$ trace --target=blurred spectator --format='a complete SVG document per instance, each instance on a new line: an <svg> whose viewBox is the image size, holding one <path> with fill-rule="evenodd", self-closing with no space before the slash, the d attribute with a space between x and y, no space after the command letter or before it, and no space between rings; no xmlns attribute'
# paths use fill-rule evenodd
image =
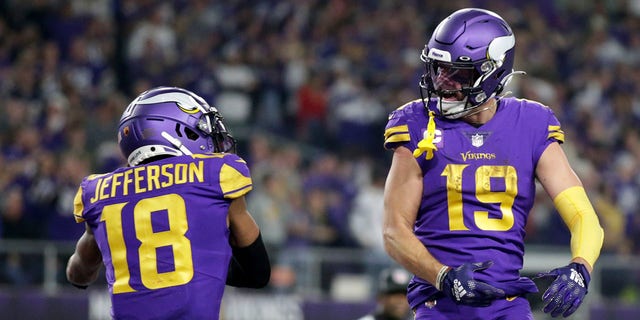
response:
<svg viewBox="0 0 640 320"><path fill-rule="evenodd" d="M13 186L2 196L2 223L4 228L3 237L12 239L21 238L38 238L42 235L38 231L38 221L35 221L28 210L24 192L20 186Z"/></svg>
<svg viewBox="0 0 640 320"><path fill-rule="evenodd" d="M370 184L363 186L359 191L354 201L354 206L349 216L350 220L349 223L350 229L356 239L361 246L375 252L385 252L382 239L383 198L383 192L386 174L386 171L378 166L374 166Z"/></svg>
<svg viewBox="0 0 640 320"><path fill-rule="evenodd" d="M596 211L597 212L606 236L603 245L603 253L629 254L629 244L626 239L625 234L625 214L616 206L615 197L612 186L602 180L599 185L599 191L594 198L593 204Z"/></svg>
<svg viewBox="0 0 640 320"><path fill-rule="evenodd" d="M349 72L346 66L338 66L335 79L329 89L328 108L331 131L338 150L350 154L356 154L367 153L374 154L375 150L379 150L379 134L385 126L380 124L385 121L387 115L383 106L375 97L369 94L363 86L362 80Z"/></svg>
<svg viewBox="0 0 640 320"><path fill-rule="evenodd" d="M338 206L332 205L331 196L331 192L319 186L311 186L305 192L303 200L305 206L295 219L294 226L291 231L294 243L300 243L309 246L340 247L348 247L350 243L348 236L344 231L344 227L341 219L343 215L342 209Z"/></svg>
<svg viewBox="0 0 640 320"><path fill-rule="evenodd" d="M44 234L40 229L43 225L40 220L35 218L28 208L23 189L17 185L4 192L1 200L2 224L4 229L3 238L10 239L40 238ZM42 263L40 257L13 251L9 251L5 254L0 255L0 279L12 284L25 286L37 283L41 278Z"/></svg>
<svg viewBox="0 0 640 320"><path fill-rule="evenodd" d="M374 162L370 171L369 181L363 182L354 201L354 205L348 217L349 221L349 230L360 247L366 250L367 254L364 262L366 271L369 276L376 276L384 268L394 263L385 251L383 241L383 236L384 190L385 179L387 173L386 168Z"/></svg>
<svg viewBox="0 0 640 320"><path fill-rule="evenodd" d="M55 203L49 210L47 220L47 238L57 240L61 240L72 241L79 238L85 230L84 226L75 223L73 215L73 208L74 198L78 190L78 185L82 178L89 174L90 163L87 158L79 154L67 153L60 157L60 163L59 172L57 172L57 183Z"/></svg>
<svg viewBox="0 0 640 320"><path fill-rule="evenodd" d="M381 271L378 275L376 302L376 309L371 313L357 320L405 320L414 319L407 301L407 288L412 275L404 269L400 267L391 267Z"/></svg>
<svg viewBox="0 0 640 320"><path fill-rule="evenodd" d="M302 84L296 92L296 135L301 141L317 145L326 145L331 142L326 131L327 125L327 112L326 81L320 73L311 75L306 83Z"/></svg>
<svg viewBox="0 0 640 320"><path fill-rule="evenodd" d="M174 10L169 2L150 6L149 15L142 18L134 27L129 37L128 46L128 58L134 61L140 60L142 57L146 56L145 52L154 54L154 61L169 63L173 62L177 56L177 41L175 32L170 22L173 18Z"/></svg>
<svg viewBox="0 0 640 320"><path fill-rule="evenodd" d="M353 183L351 173L344 171L346 167L335 154L324 154L314 159L310 166L303 184L305 210L311 225L314 228L318 226L324 226L328 228L318 229L318 235L308 235L316 245L323 245L343 247L354 247L355 242L349 230L348 222L353 200L357 192L356 185Z"/></svg>
<svg viewBox="0 0 640 320"><path fill-rule="evenodd" d="M276 257L279 249L283 247L287 239L287 226L286 222L290 221L291 210L288 205L288 192L286 182L278 173L268 173L262 176L262 181L257 183L251 198L248 209L253 215L261 230L263 240L271 257Z"/></svg>
<svg viewBox="0 0 640 320"><path fill-rule="evenodd" d="M235 128L242 128L246 127L250 119L252 107L252 96L257 85L257 76L254 71L245 60L245 54L244 49L232 43L225 47L223 58L216 68L215 73L216 80L220 88L215 100L215 104L225 115L225 120L229 122L229 126Z"/></svg>

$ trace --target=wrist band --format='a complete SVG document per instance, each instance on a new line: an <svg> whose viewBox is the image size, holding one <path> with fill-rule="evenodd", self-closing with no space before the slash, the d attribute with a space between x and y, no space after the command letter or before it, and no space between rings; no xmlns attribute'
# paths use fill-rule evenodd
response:
<svg viewBox="0 0 640 320"><path fill-rule="evenodd" d="M441 291L442 289L442 283L446 275L451 268L448 266L444 265L439 271L437 275L436 280L435 286L437 290Z"/></svg>

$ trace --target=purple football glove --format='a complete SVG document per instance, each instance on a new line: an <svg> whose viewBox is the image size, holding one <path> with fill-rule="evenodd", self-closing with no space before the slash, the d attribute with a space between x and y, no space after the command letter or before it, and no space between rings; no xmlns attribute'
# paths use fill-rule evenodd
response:
<svg viewBox="0 0 640 320"><path fill-rule="evenodd" d="M542 311L549 313L552 317L556 317L562 314L563 317L567 317L576 311L584 299L588 291L588 286L590 279L590 275L585 266L579 263L572 263L563 267L557 268L545 273L538 274L538 277L555 277L555 279L544 293L542 297L545 306Z"/></svg>
<svg viewBox="0 0 640 320"><path fill-rule="evenodd" d="M505 297L505 292L486 283L475 280L473 273L479 271L486 269L492 265L493 261L484 261L486 262L466 263L456 268L450 269L441 280L440 287L445 294L453 299L457 303L472 306L489 306L493 300Z"/></svg>

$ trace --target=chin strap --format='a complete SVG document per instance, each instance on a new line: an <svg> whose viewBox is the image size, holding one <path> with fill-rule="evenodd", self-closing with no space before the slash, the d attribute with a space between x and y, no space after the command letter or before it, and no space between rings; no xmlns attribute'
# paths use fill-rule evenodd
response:
<svg viewBox="0 0 640 320"><path fill-rule="evenodd" d="M434 143L435 133L436 127L434 117L435 119L435 114L433 111L429 111L429 118L425 135L425 137L418 143L417 148L413 151L413 155L416 159L422 154L426 152L425 159L430 160L434 157L434 151L437 151L437 148Z"/></svg>

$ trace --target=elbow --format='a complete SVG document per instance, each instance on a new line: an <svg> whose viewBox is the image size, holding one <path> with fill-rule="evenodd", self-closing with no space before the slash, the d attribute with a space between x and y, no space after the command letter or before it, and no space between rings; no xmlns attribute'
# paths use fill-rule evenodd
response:
<svg viewBox="0 0 640 320"><path fill-rule="evenodd" d="M382 234L384 247L386 252L391 254L394 250L401 237L401 233L399 228L390 226L386 224L383 228L383 232Z"/></svg>
<svg viewBox="0 0 640 320"><path fill-rule="evenodd" d="M384 224L382 230L383 243L385 251L396 261L401 258L402 252L406 252L407 249L415 244L416 238L413 229L414 222L407 219L389 219Z"/></svg>
<svg viewBox="0 0 640 320"><path fill-rule="evenodd" d="M97 279L99 270L101 265L101 261L91 264L83 264L83 262L79 260L80 258L74 253L70 258L67 265L66 270L66 277L68 282L74 285L79 286L87 286L94 282Z"/></svg>
<svg viewBox="0 0 640 320"><path fill-rule="evenodd" d="M390 242L392 242L395 237L395 234L392 228L385 226L382 233L383 241L386 247Z"/></svg>
<svg viewBox="0 0 640 320"><path fill-rule="evenodd" d="M73 285L80 288L85 287L89 285L91 281L79 274L78 270L72 266L68 264L66 271L66 277L68 282Z"/></svg>
<svg viewBox="0 0 640 320"><path fill-rule="evenodd" d="M70 257L70 258L66 268L66 277L68 281L69 282L73 284L82 284L79 282L82 282L79 276L78 277L77 267L76 269L74 260L76 259L76 255L75 254Z"/></svg>
<svg viewBox="0 0 640 320"><path fill-rule="evenodd" d="M79 284L79 282L77 278L73 272L70 268L67 268L66 273L66 277L68 282L74 284Z"/></svg>

